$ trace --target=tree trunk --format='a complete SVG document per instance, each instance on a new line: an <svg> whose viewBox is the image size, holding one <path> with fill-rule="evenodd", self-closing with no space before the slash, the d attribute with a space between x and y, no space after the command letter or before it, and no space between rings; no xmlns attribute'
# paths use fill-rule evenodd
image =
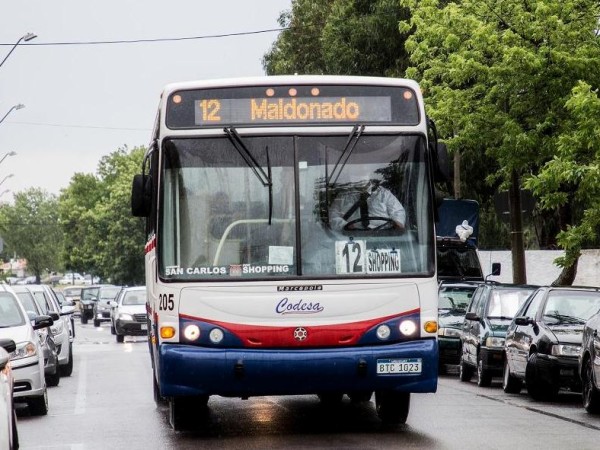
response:
<svg viewBox="0 0 600 450"><path fill-rule="evenodd" d="M513 265L513 283L518 284L527 284L525 257L523 238L522 217L522 212L520 192L520 178L517 172L513 170L511 176L511 184L509 192L510 225L511 231L511 250Z"/></svg>
<svg viewBox="0 0 600 450"><path fill-rule="evenodd" d="M563 267L563 268L557 279L550 285L555 286L571 286L573 283L577 274L578 262L580 256L580 252L576 252L579 254L577 254L572 265L568 267ZM569 250L566 251L569 252Z"/></svg>

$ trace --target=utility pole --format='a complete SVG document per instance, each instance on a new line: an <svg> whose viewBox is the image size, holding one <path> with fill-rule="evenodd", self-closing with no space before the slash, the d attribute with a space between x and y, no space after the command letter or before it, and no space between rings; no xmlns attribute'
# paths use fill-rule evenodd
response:
<svg viewBox="0 0 600 450"><path fill-rule="evenodd" d="M511 185L509 191L510 230L511 236L511 250L513 265L513 283L518 284L527 284L525 256L523 237L520 177L514 168L511 174Z"/></svg>

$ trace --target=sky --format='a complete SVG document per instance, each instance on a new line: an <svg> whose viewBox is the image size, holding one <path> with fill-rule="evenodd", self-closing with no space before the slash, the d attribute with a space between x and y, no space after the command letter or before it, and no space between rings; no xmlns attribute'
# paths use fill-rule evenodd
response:
<svg viewBox="0 0 600 450"><path fill-rule="evenodd" d="M37 38L19 44L0 67L0 119L10 112L0 124L0 202L10 202L14 194L32 188L40 188L55 196L68 186L75 173L96 173L101 158L121 148L148 145L162 87L169 83L190 80L264 75L262 58L278 36L278 31L225 37L151 42L88 45L76 43L170 39L220 35L278 29L277 19L282 12L290 9L292 0L168 0L103 0L99 2L76 0L15 0L3 2L0 11L0 62L6 57L19 39L28 33L36 34ZM26 105L21 109L10 109L17 104Z"/></svg>

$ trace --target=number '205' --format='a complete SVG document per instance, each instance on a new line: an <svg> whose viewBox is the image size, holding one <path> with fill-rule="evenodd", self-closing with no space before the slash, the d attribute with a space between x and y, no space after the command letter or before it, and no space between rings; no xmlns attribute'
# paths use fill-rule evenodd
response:
<svg viewBox="0 0 600 450"><path fill-rule="evenodd" d="M159 297L159 310L167 310L172 311L174 308L174 294L160 294Z"/></svg>

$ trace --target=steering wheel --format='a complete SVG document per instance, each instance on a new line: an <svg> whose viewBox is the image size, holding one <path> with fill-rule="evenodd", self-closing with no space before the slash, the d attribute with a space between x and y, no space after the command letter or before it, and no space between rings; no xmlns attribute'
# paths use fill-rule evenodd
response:
<svg viewBox="0 0 600 450"><path fill-rule="evenodd" d="M350 221L342 228L346 231L358 230L362 231L366 231L389 230L395 228L395 224L394 220L386 217L374 216L366 216L366 217L355 219ZM384 221L384 223L374 228L363 227L362 224L363 220L369 221ZM352 225L359 223L362 225L360 227L356 227L350 228Z"/></svg>

